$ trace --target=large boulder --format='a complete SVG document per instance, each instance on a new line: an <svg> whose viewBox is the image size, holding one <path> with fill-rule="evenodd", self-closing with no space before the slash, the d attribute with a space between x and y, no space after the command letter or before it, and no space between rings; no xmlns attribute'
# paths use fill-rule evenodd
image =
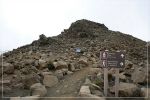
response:
<svg viewBox="0 0 150 100"><path fill-rule="evenodd" d="M93 100L107 100L104 98L102 98L96 95L91 94L91 92L89 88L89 86L81 86L79 93L80 98L81 97L85 97L81 99L90 100L92 99Z"/></svg>
<svg viewBox="0 0 150 100"><path fill-rule="evenodd" d="M29 74L31 75L27 75L23 77L22 82L24 86L24 88L29 89L31 85L35 84L36 83L40 83L40 79L41 79L39 75L33 74Z"/></svg>
<svg viewBox="0 0 150 100"><path fill-rule="evenodd" d="M126 97L139 97L140 95L140 90L135 84L129 83L125 83L121 82L119 85L118 89L119 91L119 96ZM114 93L115 91L115 86L114 86L110 88L110 92Z"/></svg>
<svg viewBox="0 0 150 100"><path fill-rule="evenodd" d="M132 74L131 79L131 81L132 79L134 83L148 83L146 82L147 72L144 68L140 67L141 68L136 68Z"/></svg>
<svg viewBox="0 0 150 100"><path fill-rule="evenodd" d="M46 90L45 86L40 83L36 83L34 84L30 87L30 91L31 93L29 94L33 95L31 96L38 95L41 97L45 96L47 94L47 90Z"/></svg>
<svg viewBox="0 0 150 100"><path fill-rule="evenodd" d="M58 79L57 76L51 75L45 75L43 80L43 84L48 87L51 87L57 84L58 83Z"/></svg>

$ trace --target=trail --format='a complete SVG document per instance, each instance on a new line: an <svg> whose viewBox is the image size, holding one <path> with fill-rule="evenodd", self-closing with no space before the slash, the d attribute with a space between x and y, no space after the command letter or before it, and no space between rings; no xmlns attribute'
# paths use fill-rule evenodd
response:
<svg viewBox="0 0 150 100"><path fill-rule="evenodd" d="M99 70L97 68L93 68L87 67L85 68L84 68L79 71L75 72L71 75L66 76L64 79L65 80L60 81L59 83L54 86L50 88L47 88L48 91L47 96L48 97L78 97L78 93L80 89L80 88L83 83L85 79L88 75L93 74L97 71Z"/></svg>

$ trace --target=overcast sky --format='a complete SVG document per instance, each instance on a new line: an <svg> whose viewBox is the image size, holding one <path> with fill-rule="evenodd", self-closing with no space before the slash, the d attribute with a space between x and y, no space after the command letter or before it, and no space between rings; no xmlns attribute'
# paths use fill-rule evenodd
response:
<svg viewBox="0 0 150 100"><path fill-rule="evenodd" d="M69 27L71 23L76 21L77 20L82 19L86 19L97 22L102 23L104 23L110 30L119 31L124 32L122 33L130 34L145 41L149 41L150 39L150 0L0 0L0 51L3 50L11 50L20 46L31 43L33 40L37 40L40 34L44 34L49 37L50 36L55 36L59 34L65 29Z"/></svg>

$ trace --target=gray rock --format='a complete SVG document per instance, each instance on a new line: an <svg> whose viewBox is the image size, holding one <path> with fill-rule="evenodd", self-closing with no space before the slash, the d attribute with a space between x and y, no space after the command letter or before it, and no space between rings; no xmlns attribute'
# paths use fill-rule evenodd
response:
<svg viewBox="0 0 150 100"><path fill-rule="evenodd" d="M79 96L83 96L87 94L91 94L91 92L89 88L89 86L81 86L79 93Z"/></svg>
<svg viewBox="0 0 150 100"><path fill-rule="evenodd" d="M136 68L132 74L131 79L131 81L132 79L134 83L145 83L146 81L147 74L146 70L142 69L144 68L139 69L141 68Z"/></svg>
<svg viewBox="0 0 150 100"><path fill-rule="evenodd" d="M56 75L59 80L63 79L63 75L64 77L62 70L56 70L54 74L55 74L55 77Z"/></svg>
<svg viewBox="0 0 150 100"><path fill-rule="evenodd" d="M40 83L40 76L35 74L29 74L31 75L27 75L23 77L22 82L24 84L24 88L29 89L31 85L35 84L36 83Z"/></svg>
<svg viewBox="0 0 150 100"><path fill-rule="evenodd" d="M67 75L68 73L68 69L66 68L62 68L61 70L63 74L63 75Z"/></svg>
<svg viewBox="0 0 150 100"><path fill-rule="evenodd" d="M74 72L75 71L75 67L73 63L70 63L68 66L68 70Z"/></svg>
<svg viewBox="0 0 150 100"><path fill-rule="evenodd" d="M93 95L99 96L100 97L104 97L104 95L101 91L97 90L92 90L94 91L91 91Z"/></svg>
<svg viewBox="0 0 150 100"><path fill-rule="evenodd" d="M42 69L48 67L45 65L47 65L46 61L41 59L39 59L39 69Z"/></svg>
<svg viewBox="0 0 150 100"><path fill-rule="evenodd" d="M80 57L79 62L81 64L89 65L88 64L88 59L85 57Z"/></svg>
<svg viewBox="0 0 150 100"><path fill-rule="evenodd" d="M57 84L58 83L58 79L57 76L51 75L45 75L43 80L43 84L48 87L51 87Z"/></svg>
<svg viewBox="0 0 150 100"><path fill-rule="evenodd" d="M119 85L119 89L118 87L119 92L119 96L126 97L133 97L131 96L135 97L139 97L140 95L140 90L135 84L129 83L125 83L121 82ZM110 88L110 92L114 93L115 91L115 86L114 86Z"/></svg>
<svg viewBox="0 0 150 100"><path fill-rule="evenodd" d="M56 61L58 62L53 62L53 64L55 68L55 69L59 69L66 68L68 69L68 64L64 61Z"/></svg>
<svg viewBox="0 0 150 100"><path fill-rule="evenodd" d="M71 71L67 71L67 75L70 75L74 73Z"/></svg>
<svg viewBox="0 0 150 100"><path fill-rule="evenodd" d="M47 94L47 90L46 90L45 86L40 83L36 83L34 84L30 87L30 91L32 96L37 95L39 95L41 97L45 96Z"/></svg>
<svg viewBox="0 0 150 100"><path fill-rule="evenodd" d="M133 63L131 61L127 60L125 60L125 69L129 69L133 67Z"/></svg>

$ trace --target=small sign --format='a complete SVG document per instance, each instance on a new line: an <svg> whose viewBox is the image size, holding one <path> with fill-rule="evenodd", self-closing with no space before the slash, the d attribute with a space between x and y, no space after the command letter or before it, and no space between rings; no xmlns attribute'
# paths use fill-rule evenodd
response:
<svg viewBox="0 0 150 100"><path fill-rule="evenodd" d="M81 50L80 48L76 48L75 50L78 54L79 52L80 54Z"/></svg>

